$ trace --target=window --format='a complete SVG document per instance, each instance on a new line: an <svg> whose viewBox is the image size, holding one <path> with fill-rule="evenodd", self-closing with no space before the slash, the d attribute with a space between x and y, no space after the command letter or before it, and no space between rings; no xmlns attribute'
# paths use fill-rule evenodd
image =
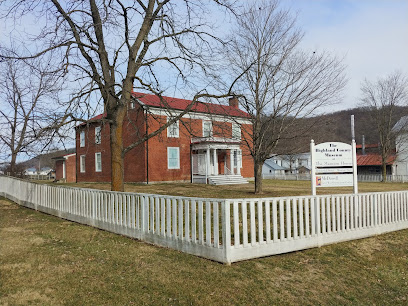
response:
<svg viewBox="0 0 408 306"><path fill-rule="evenodd" d="M101 153L99 152L97 153L95 153L95 171L97 172L101 172L102 170Z"/></svg>
<svg viewBox="0 0 408 306"><path fill-rule="evenodd" d="M180 155L179 148L177 147L168 147L167 149L168 165L168 169L180 169Z"/></svg>
<svg viewBox="0 0 408 306"><path fill-rule="evenodd" d="M101 127L99 126L97 127L95 127L95 144L101 144Z"/></svg>
<svg viewBox="0 0 408 306"><path fill-rule="evenodd" d="M130 109L134 109L135 107L135 103L134 102L130 102Z"/></svg>
<svg viewBox="0 0 408 306"><path fill-rule="evenodd" d="M85 172L85 155L81 155L80 158L80 172L83 173Z"/></svg>
<svg viewBox="0 0 408 306"><path fill-rule="evenodd" d="M212 135L212 122L210 121L203 121L203 137L211 137Z"/></svg>
<svg viewBox="0 0 408 306"><path fill-rule="evenodd" d="M85 131L81 131L80 134L80 147L85 147Z"/></svg>
<svg viewBox="0 0 408 306"><path fill-rule="evenodd" d="M240 141L241 137L241 129L240 125L236 123L232 123L232 138L235 139L239 139Z"/></svg>
<svg viewBox="0 0 408 306"><path fill-rule="evenodd" d="M173 137L178 138L179 136L179 121L176 122L168 126L167 131L167 137Z"/></svg>

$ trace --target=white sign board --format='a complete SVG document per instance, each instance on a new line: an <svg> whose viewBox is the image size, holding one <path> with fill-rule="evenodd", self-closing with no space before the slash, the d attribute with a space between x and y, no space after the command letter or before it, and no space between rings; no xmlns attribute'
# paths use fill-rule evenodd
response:
<svg viewBox="0 0 408 306"><path fill-rule="evenodd" d="M315 164L316 167L346 167L344 166L352 167L353 163L352 152L352 146L348 144L339 142L326 142L314 146L314 150Z"/></svg>
<svg viewBox="0 0 408 306"><path fill-rule="evenodd" d="M327 174L323 175L317 175L316 178L316 187L338 187L349 186L353 186L353 174Z"/></svg>
<svg viewBox="0 0 408 306"><path fill-rule="evenodd" d="M355 141L353 140L351 145L345 143L335 142L328 142L315 145L312 139L310 148L312 164L311 171L312 194L316 196L316 187L334 187L353 186L354 193L358 193L357 172L357 162Z"/></svg>

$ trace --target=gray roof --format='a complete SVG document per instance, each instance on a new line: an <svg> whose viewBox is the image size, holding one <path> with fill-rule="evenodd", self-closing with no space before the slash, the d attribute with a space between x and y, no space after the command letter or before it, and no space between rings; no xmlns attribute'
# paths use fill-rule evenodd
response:
<svg viewBox="0 0 408 306"><path fill-rule="evenodd" d="M396 123L392 129L395 132L399 132L403 131L408 132L408 116L402 116L399 121Z"/></svg>
<svg viewBox="0 0 408 306"><path fill-rule="evenodd" d="M265 165L274 170L285 170L285 168L280 166L274 162L270 160L268 160L264 162L264 166Z"/></svg>

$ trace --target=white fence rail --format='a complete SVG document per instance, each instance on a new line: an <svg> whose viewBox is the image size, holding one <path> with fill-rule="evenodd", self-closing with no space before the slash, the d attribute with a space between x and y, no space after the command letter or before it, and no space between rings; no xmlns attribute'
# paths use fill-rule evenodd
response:
<svg viewBox="0 0 408 306"><path fill-rule="evenodd" d="M225 263L300 250L337 242L362 238L397 230L408 228L408 191L347 195L314 196L256 199L207 199L144 194L124 193L37 184L2 176L0 180L0 194L22 205L67 219L188 253Z"/></svg>
<svg viewBox="0 0 408 306"><path fill-rule="evenodd" d="M281 175L267 174L263 174L263 179L289 180L309 180L311 179L310 174L287 174ZM381 174L358 174L358 181L361 182L380 182L384 179L383 178ZM403 183L408 182L408 176L402 175L387 175L386 178L387 182L401 182Z"/></svg>

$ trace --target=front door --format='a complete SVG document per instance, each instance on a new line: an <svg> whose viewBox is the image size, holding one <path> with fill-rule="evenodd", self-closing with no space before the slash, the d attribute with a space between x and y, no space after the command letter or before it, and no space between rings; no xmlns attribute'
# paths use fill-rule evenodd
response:
<svg viewBox="0 0 408 306"><path fill-rule="evenodd" d="M225 174L225 167L226 153L225 151L221 151L217 154L218 164L218 173L221 175Z"/></svg>

